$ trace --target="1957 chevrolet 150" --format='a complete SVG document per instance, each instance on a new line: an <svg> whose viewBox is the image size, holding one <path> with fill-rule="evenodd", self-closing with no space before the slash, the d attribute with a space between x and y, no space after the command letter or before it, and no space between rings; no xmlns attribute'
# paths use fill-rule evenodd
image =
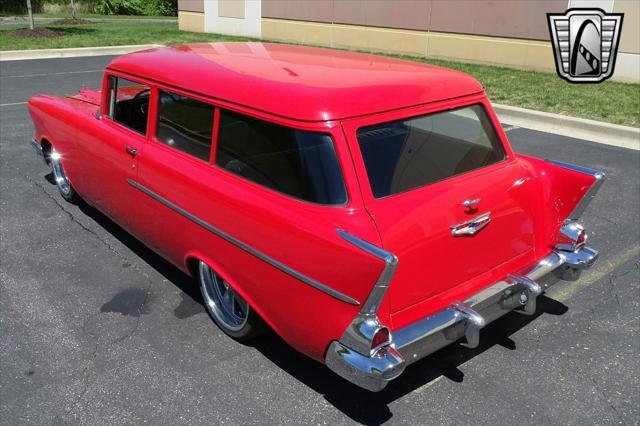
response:
<svg viewBox="0 0 640 426"><path fill-rule="evenodd" d="M51 167L61 195L70 202L82 200L94 206L181 269L197 279L210 315L220 328L235 339L250 339L267 324L294 348L323 363L339 375L364 388L378 392L407 366L451 342L461 341L474 348L479 343L479 329L515 308L528 315L536 312L536 299L548 284L535 282L550 273L565 277L592 265L599 254L585 245L587 235L577 220L604 180L602 172L514 153L480 84L467 74L428 65L341 51L262 43L211 43L152 49L118 57L105 68L102 91L86 90L67 98L38 95L29 100L28 108L35 125L33 147Z"/></svg>

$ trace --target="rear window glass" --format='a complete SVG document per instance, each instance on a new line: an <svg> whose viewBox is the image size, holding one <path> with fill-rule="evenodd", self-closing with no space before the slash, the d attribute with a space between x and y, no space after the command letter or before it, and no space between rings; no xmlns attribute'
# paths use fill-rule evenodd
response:
<svg viewBox="0 0 640 426"><path fill-rule="evenodd" d="M213 106L185 96L167 91L160 91L158 113L158 121L156 139L160 142L192 156L208 162L210 158L213 124L214 108Z"/></svg>
<svg viewBox="0 0 640 426"><path fill-rule="evenodd" d="M338 205L346 203L347 195L332 138L327 134L297 130L221 109L219 129L215 159L215 164L228 171L251 181L293 197L310 202L327 205Z"/></svg>
<svg viewBox="0 0 640 426"><path fill-rule="evenodd" d="M503 147L491 122L482 106L473 106L365 127L358 130L357 137L366 168L373 194L378 198L403 192L439 181L501 161L505 158Z"/></svg>

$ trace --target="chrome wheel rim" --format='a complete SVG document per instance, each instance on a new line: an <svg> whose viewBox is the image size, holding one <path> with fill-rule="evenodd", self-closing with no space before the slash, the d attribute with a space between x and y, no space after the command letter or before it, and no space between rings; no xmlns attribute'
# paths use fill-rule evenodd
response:
<svg viewBox="0 0 640 426"><path fill-rule="evenodd" d="M65 195L69 194L71 190L71 185L69 180L67 177L61 162L61 158L59 154L53 148L50 155L51 164L56 184L61 192Z"/></svg>
<svg viewBox="0 0 640 426"><path fill-rule="evenodd" d="M247 322L249 311L249 304L239 295L235 291L228 282L221 277L204 262L200 262L199 267L201 288L206 308L214 318L226 328L232 331L238 331L242 329Z"/></svg>

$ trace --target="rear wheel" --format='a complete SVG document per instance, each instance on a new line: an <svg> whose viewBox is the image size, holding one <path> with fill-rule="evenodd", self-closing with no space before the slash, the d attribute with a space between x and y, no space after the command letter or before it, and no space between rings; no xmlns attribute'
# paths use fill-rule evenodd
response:
<svg viewBox="0 0 640 426"><path fill-rule="evenodd" d="M246 301L234 290L232 286L204 262L199 261L199 275L200 287L205 306L215 323L228 335L240 341L246 341L258 335L263 329L263 324L259 316L254 312Z"/></svg>
<svg viewBox="0 0 640 426"><path fill-rule="evenodd" d="M49 157L50 164L56 185L62 197L67 201L71 203L76 203L80 201L80 197L76 192L67 176L62 163L62 159L60 155L56 150L52 148Z"/></svg>

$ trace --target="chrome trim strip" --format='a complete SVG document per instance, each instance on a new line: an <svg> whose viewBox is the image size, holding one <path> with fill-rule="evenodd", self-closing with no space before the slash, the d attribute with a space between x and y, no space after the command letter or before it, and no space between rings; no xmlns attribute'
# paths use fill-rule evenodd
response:
<svg viewBox="0 0 640 426"><path fill-rule="evenodd" d="M546 161L560 167L581 173L587 174L594 177L595 181L578 204L570 214L566 221L573 221L579 219L595 196L606 179L606 175L602 172L588 168L558 161L546 159Z"/></svg>
<svg viewBox="0 0 640 426"><path fill-rule="evenodd" d="M30 143L32 147L35 151L38 156L42 158L45 164L48 164L43 152L43 149L40 143L38 143L36 139L32 138L30 142Z"/></svg>
<svg viewBox="0 0 640 426"><path fill-rule="evenodd" d="M287 274L337 299L355 306L361 305L358 301L338 291L303 274L276 260L221 230L192 214L137 182L128 178L128 183L152 198L200 226L236 246Z"/></svg>
<svg viewBox="0 0 640 426"><path fill-rule="evenodd" d="M398 258L394 254L338 228L337 232L340 236L350 243L384 262L385 266L378 279L374 285L369 295L363 304L360 310L360 315L376 315L377 311L394 275L398 265Z"/></svg>

